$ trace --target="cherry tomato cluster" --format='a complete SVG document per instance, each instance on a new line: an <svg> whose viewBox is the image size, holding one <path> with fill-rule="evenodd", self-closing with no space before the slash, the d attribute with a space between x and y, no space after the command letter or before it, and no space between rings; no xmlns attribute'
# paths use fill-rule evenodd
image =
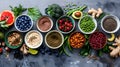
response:
<svg viewBox="0 0 120 67"><path fill-rule="evenodd" d="M59 30L60 30L64 32L70 32L68 31L72 30L73 26L73 23L67 18L60 18L62 19L58 20L58 26Z"/></svg>

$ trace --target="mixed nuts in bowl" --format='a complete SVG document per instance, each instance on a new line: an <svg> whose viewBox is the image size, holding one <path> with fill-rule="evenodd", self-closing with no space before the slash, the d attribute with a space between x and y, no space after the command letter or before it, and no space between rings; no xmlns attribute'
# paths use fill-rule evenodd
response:
<svg viewBox="0 0 120 67"><path fill-rule="evenodd" d="M22 45L23 39L22 34L20 32L16 31L12 31L8 32L5 36L5 42L8 47L12 49L14 49L18 48Z"/></svg>

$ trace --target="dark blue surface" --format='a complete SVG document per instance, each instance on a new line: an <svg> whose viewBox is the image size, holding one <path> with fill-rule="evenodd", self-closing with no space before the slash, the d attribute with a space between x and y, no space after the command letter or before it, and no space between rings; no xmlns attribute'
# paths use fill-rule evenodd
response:
<svg viewBox="0 0 120 67"><path fill-rule="evenodd" d="M107 54L102 55L99 59L94 61L94 60L87 58L89 57L84 58L78 55L79 50L74 50L74 53L70 53L71 57L64 56L58 57L54 57L56 56L46 54L44 55L38 54L40 55L34 56L31 55L27 56L23 56L25 57L21 60L18 60L13 57L13 52L11 52L9 56L10 56L10 58L6 58L5 54L4 52L1 56L0 54L0 67L120 67L120 58L118 58L114 59L110 58L108 54L106 55ZM16 6L18 6L18 4L22 4L25 7L38 7L43 14L44 16L44 10L49 4L56 3L62 6L66 6L64 5L68 3L66 2L71 2L82 5L84 4L88 5L88 9L92 8L96 8L100 7L104 9L102 10L111 14L113 14L119 17L120 19L120 0L13 0L15 1L11 0L0 0L0 12L7 9L11 9L9 7L9 5ZM118 35L120 34L120 30L115 34ZM34 28L36 28L35 25Z"/></svg>

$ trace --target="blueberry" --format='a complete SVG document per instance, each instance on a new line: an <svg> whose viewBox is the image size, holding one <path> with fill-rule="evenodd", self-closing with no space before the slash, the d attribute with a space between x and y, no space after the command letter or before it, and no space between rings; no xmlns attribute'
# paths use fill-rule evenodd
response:
<svg viewBox="0 0 120 67"><path fill-rule="evenodd" d="M21 60L23 58L23 54L19 51L15 51L14 54L14 58Z"/></svg>
<svg viewBox="0 0 120 67"><path fill-rule="evenodd" d="M43 54L44 56L45 52L44 49L43 51L42 49L41 54Z"/></svg>
<svg viewBox="0 0 120 67"><path fill-rule="evenodd" d="M52 52L50 51L47 53L50 55L52 55Z"/></svg>
<svg viewBox="0 0 120 67"><path fill-rule="evenodd" d="M58 57L59 57L59 53L55 53L55 56Z"/></svg>

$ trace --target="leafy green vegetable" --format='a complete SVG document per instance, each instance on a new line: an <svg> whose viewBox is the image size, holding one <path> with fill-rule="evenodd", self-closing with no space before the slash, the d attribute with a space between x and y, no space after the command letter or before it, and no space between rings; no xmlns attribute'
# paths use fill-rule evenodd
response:
<svg viewBox="0 0 120 67"><path fill-rule="evenodd" d="M70 45L68 41L66 43L67 45L69 50L72 51L72 47Z"/></svg>
<svg viewBox="0 0 120 67"><path fill-rule="evenodd" d="M63 15L63 11L61 7L57 4L51 4L53 5L49 5L45 10L45 12L48 16L49 15L54 18L58 18Z"/></svg>
<svg viewBox="0 0 120 67"><path fill-rule="evenodd" d="M109 53L110 51L109 46L111 46L113 45L109 43L107 44L106 45L103 49L99 50L98 51L98 56L100 56L104 53Z"/></svg>
<svg viewBox="0 0 120 67"><path fill-rule="evenodd" d="M63 52L68 56L70 56L66 50L65 50L64 46L62 46L63 48Z"/></svg>
<svg viewBox="0 0 120 67"><path fill-rule="evenodd" d="M12 9L10 10L13 11L15 16L16 17L23 13L23 12L27 10L27 8L23 8L23 7L20 3L18 7L16 7L8 6Z"/></svg>
<svg viewBox="0 0 120 67"><path fill-rule="evenodd" d="M37 21L42 15L40 11L38 10L40 9L34 8L28 8L28 13L27 14L35 21Z"/></svg>
<svg viewBox="0 0 120 67"><path fill-rule="evenodd" d="M65 53L67 56L70 56L66 50L66 46L70 52L71 50L72 52L72 49L69 43L68 42L68 37L67 35L64 39L64 43L60 50L60 53L59 54Z"/></svg>
<svg viewBox="0 0 120 67"><path fill-rule="evenodd" d="M91 49L88 41L89 39L89 35L85 35L86 41L85 45L80 49L80 53L78 53L82 56L88 56L90 53L90 49Z"/></svg>

